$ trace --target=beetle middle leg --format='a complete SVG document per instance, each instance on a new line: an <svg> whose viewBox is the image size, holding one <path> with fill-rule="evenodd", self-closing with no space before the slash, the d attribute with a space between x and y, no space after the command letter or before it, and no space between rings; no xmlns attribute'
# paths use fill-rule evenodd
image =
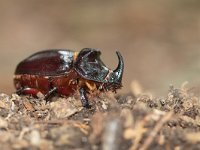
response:
<svg viewBox="0 0 200 150"><path fill-rule="evenodd" d="M44 98L47 102L48 101L50 97L56 93L57 93L58 88L57 87L53 87L50 91L48 91L47 95L46 93Z"/></svg>
<svg viewBox="0 0 200 150"><path fill-rule="evenodd" d="M90 107L86 93L86 91L84 87L82 87L79 89L80 95L80 96L82 104L83 107L90 108Z"/></svg>

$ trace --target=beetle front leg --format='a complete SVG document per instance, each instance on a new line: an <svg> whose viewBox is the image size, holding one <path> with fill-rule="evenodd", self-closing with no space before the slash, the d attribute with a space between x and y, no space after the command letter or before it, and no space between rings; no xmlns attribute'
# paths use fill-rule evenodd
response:
<svg viewBox="0 0 200 150"><path fill-rule="evenodd" d="M86 93L86 92L85 88L82 87L79 89L81 101L82 102L82 106L88 108L90 107Z"/></svg>

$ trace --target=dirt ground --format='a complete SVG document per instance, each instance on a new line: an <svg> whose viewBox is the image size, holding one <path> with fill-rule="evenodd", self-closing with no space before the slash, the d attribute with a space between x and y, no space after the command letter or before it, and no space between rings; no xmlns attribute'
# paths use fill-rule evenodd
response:
<svg viewBox="0 0 200 150"><path fill-rule="evenodd" d="M40 94L38 99L27 96L19 96L15 94L9 95L0 93L0 146L1 150L18 149L50 149L69 149L84 150L88 149L97 150L101 149L104 150L146 150L144 149L160 150L167 149L165 150L200 149L200 106L198 98L198 87L189 89L185 83L178 89L173 86L169 86L169 91L167 95L162 97L154 97L149 93L142 93L139 83L135 82L132 86L131 93L122 95L115 95L112 93L103 93L95 97L90 97L91 109L82 108L78 93L72 97L66 98L54 97L51 102L45 102Z"/></svg>

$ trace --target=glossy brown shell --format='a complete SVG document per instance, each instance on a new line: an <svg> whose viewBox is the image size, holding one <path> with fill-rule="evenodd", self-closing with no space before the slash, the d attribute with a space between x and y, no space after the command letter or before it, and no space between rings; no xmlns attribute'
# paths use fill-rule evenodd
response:
<svg viewBox="0 0 200 150"><path fill-rule="evenodd" d="M65 50L59 49L61 50L56 49L54 50L47 50L36 53L32 55L18 64L17 69L16 67L15 75L19 75L26 74L32 75L51 76L57 76L67 74L65 73L69 72L73 65L74 53L76 52L69 50Z"/></svg>

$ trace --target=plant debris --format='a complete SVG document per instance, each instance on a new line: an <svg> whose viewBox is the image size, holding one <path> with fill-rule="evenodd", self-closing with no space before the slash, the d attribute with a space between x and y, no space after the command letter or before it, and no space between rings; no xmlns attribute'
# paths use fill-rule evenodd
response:
<svg viewBox="0 0 200 150"><path fill-rule="evenodd" d="M170 85L168 96L162 97L154 97L148 93L143 93L138 83L133 83L132 89L132 93L128 94L114 96L112 93L103 93L96 97L91 98L90 104L93 106L89 109L83 108L78 98L74 97L65 98L55 97L51 101L46 103L42 97L37 99L29 96L20 96L15 94L9 95L1 93L0 98L0 148L8 150L11 149L59 149L79 149L85 150L89 149L96 150L108 150L112 149L119 150L124 150L169 149L200 149L200 110L199 97L191 90L184 87L177 89Z"/></svg>

